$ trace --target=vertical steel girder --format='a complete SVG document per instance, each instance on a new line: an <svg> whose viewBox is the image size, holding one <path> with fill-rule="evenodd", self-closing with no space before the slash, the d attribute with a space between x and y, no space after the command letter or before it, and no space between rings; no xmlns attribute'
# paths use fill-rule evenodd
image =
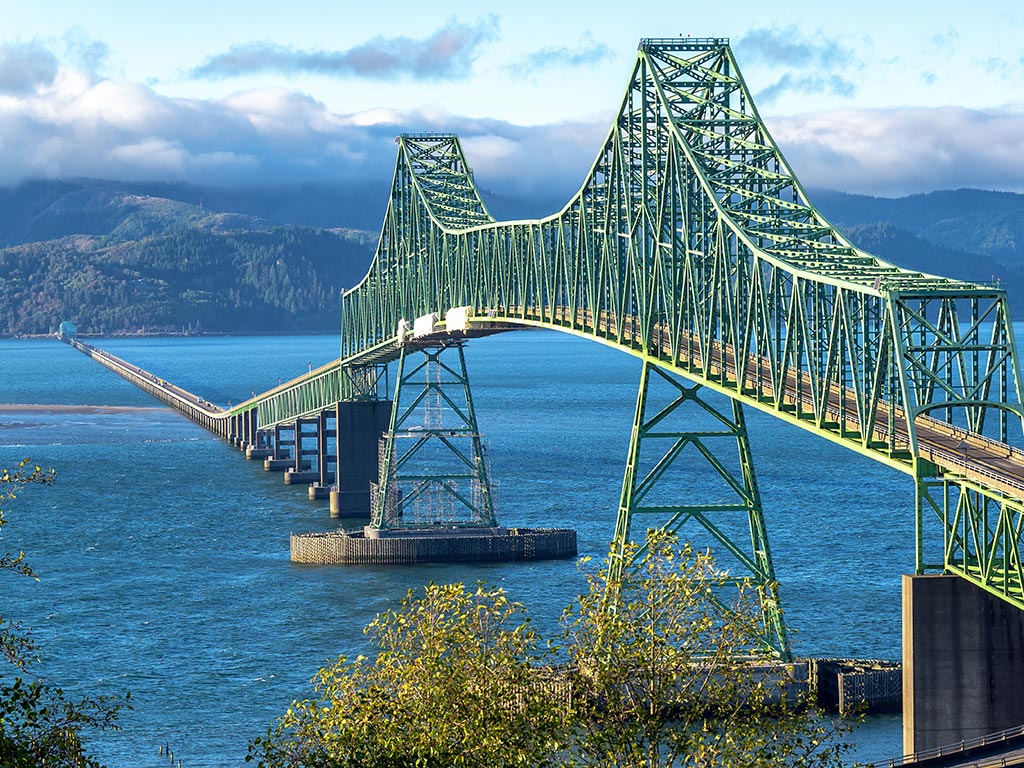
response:
<svg viewBox="0 0 1024 768"><path fill-rule="evenodd" d="M676 533L699 549L708 546L717 554L719 567L729 569L723 583L751 590L761 603L762 633L754 642L785 660L791 658L742 405L733 399L727 412L716 408L701 396L702 385L686 382L647 361L643 365L609 567L609 583L615 583L634 560L642 557L648 545L637 536L653 529ZM652 405L652 383L670 391L669 401L659 408ZM626 547L634 539L641 545L633 551ZM728 604L718 601L724 612L729 610ZM635 524L643 525L643 531L633 531Z"/></svg>
<svg viewBox="0 0 1024 768"><path fill-rule="evenodd" d="M409 364L409 345L403 346L398 362L390 426L381 441L378 482L372 492L374 503L370 525L380 529L416 528L440 525L466 527L495 527L497 523L485 453L475 414L462 344L452 343L420 349L421 360Z"/></svg>
<svg viewBox="0 0 1024 768"><path fill-rule="evenodd" d="M935 571L957 574L985 590L1019 606L1024 588L1024 568L1021 561L1021 540L1024 529L1024 504L978 484L946 477L933 465L921 460L916 481L916 522L917 536L916 559L917 573ZM938 524L943 534L929 548L925 535L928 521Z"/></svg>

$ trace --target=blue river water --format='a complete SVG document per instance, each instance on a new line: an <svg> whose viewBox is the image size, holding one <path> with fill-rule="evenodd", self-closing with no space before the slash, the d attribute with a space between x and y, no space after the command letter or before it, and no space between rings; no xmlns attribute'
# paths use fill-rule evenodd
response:
<svg viewBox="0 0 1024 768"><path fill-rule="evenodd" d="M366 650L363 627L409 589L430 582L488 580L527 605L539 628L554 635L562 608L582 589L583 575L573 561L510 564L413 566L389 569L294 566L288 562L288 533L333 528L326 508L230 447L76 351L53 340L0 340L0 466L10 467L24 457L58 472L56 486L27 488L8 507L2 549L25 549L41 580L4 578L2 613L30 625L42 649L41 674L70 692L115 693L131 690L133 709L122 717L123 731L91 737L92 749L113 768L167 765L158 748L167 743L185 768L224 768L242 765L247 743L309 689L309 679L329 658ZM913 569L913 485L908 477L764 414L748 410L747 418L782 596L797 655L898 659L900 654L900 575ZM601 560L612 534L639 373L639 361L612 349L554 332L520 332L474 341L466 348L478 417L487 438L501 521L510 525L575 527L581 553ZM237 401L337 357L337 336L101 339L95 344L215 402ZM873 717L854 734L859 759L890 757L901 752L899 717ZM3 404L56 404L129 408L61 410L4 408Z"/></svg>

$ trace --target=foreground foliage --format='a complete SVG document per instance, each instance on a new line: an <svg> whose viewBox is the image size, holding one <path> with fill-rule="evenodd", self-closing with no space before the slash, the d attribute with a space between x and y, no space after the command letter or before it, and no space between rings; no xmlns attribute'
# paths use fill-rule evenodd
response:
<svg viewBox="0 0 1024 768"><path fill-rule="evenodd" d="M792 686L785 667L771 663L758 644L760 613L757 600L716 570L709 553L697 553L671 536L652 534L637 567L627 571L621 582L607 583L606 570L588 577L589 590L564 613L564 649L543 648L520 604L510 603L500 588L428 585L420 594L410 592L399 608L381 615L366 629L377 651L376 658L339 659L317 674L313 699L296 702L264 737L252 741L247 759L265 768L424 766L707 766L811 766L838 768L848 746L839 741L844 728L814 712ZM549 665L556 657L571 662L560 669Z"/></svg>
<svg viewBox="0 0 1024 768"><path fill-rule="evenodd" d="M574 716L578 724L569 763L588 766L743 766L747 768L802 765L840 768L847 747L839 739L843 726L816 714L790 676L791 669L774 661L759 640L763 635L759 597L717 570L709 552L696 552L665 533L651 532L643 555L619 583L609 583L606 568L588 577L589 590L566 613L568 652L577 672ZM626 553L630 559L637 553L634 545Z"/></svg>
<svg viewBox="0 0 1024 768"><path fill-rule="evenodd" d="M0 655L5 663L0 662L0 765L4 768L99 768L100 764L87 753L82 741L82 733L91 729L115 729L119 711L128 703L127 695L123 701L108 697L69 699L61 688L55 687L32 674L31 666L36 660L37 648L23 627L0 614ZM0 470L0 504L14 499L19 488L29 484L53 484L54 472L44 472L38 466L28 471L26 459L15 471ZM0 554L0 570L34 578L35 573L26 561L24 552ZM0 533L7 521L0 506Z"/></svg>
<svg viewBox="0 0 1024 768"><path fill-rule="evenodd" d="M560 715L533 680L532 665L544 658L537 650L537 638L523 614L522 606L509 601L502 591L480 587L471 592L459 585L429 585L418 598L411 591L399 609L379 616L367 629L380 653L373 662L362 656L352 661L343 657L321 670L315 680L317 699L295 703L266 738L254 741L248 758L267 766L422 766L426 768L456 766L541 766L549 764Z"/></svg>

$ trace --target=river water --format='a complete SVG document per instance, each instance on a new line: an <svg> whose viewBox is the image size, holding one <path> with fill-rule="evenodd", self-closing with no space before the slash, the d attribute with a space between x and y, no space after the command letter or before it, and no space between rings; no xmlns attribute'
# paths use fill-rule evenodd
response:
<svg viewBox="0 0 1024 768"><path fill-rule="evenodd" d="M412 588L430 582L488 580L527 605L539 628L554 634L562 609L582 587L583 577L573 561L475 565L432 565L395 568L295 566L288 561L288 533L334 528L325 507L230 447L71 348L52 340L0 340L0 403L119 406L124 408L20 409L0 406L0 466L10 467L24 457L58 472L56 486L28 488L8 507L3 549L25 549L41 580L5 578L2 612L31 626L42 649L41 674L72 692L115 693L130 690L134 709L122 718L123 732L92 737L93 750L113 768L167 766L158 748L167 743L185 768L223 768L242 765L247 743L309 689L308 680L330 657L366 650L363 627ZM787 621L797 655L897 659L900 654L900 575L913 569L913 483L908 477L749 408L747 418ZM580 553L600 560L612 535L640 363L626 354L564 334L530 331L477 340L468 345L467 356L480 426L486 434L502 524L571 527L578 531ZM237 401L337 357L337 336L99 339L97 345L215 402ZM899 717L873 717L854 734L859 759L887 757L901 752Z"/></svg>

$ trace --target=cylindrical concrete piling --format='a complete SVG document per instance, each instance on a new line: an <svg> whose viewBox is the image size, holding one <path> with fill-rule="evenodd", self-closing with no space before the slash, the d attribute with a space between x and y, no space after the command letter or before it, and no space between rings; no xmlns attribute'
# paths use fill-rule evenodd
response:
<svg viewBox="0 0 1024 768"><path fill-rule="evenodd" d="M308 492L309 498L311 501L329 498L331 491L331 485L322 485L317 482L315 482L309 485Z"/></svg>

